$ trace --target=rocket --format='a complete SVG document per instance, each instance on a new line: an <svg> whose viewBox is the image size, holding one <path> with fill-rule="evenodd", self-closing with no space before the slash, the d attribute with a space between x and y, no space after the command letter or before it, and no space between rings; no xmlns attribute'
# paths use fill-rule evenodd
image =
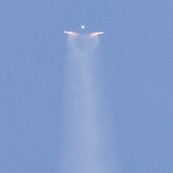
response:
<svg viewBox="0 0 173 173"><path fill-rule="evenodd" d="M85 34L87 37L95 37L99 35L101 35L105 32L91 32L93 33ZM70 31L64 31L64 33L69 35L72 36L77 37L82 35L76 32ZM86 28L85 27L84 25L81 25L81 28L82 30Z"/></svg>

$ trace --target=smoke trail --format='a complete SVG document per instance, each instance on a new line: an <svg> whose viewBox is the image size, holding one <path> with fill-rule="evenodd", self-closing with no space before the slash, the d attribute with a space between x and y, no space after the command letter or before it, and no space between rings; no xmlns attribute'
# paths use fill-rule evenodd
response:
<svg viewBox="0 0 173 173"><path fill-rule="evenodd" d="M88 38L78 38L69 36L68 39L68 47L69 53L67 57L66 80L66 100L65 113L63 123L63 128L64 132L62 154L61 172L64 173L101 173L101 162L99 156L99 137L100 139L98 115L99 113L98 87L96 81L96 67L98 60L98 51L99 39L98 37Z"/></svg>

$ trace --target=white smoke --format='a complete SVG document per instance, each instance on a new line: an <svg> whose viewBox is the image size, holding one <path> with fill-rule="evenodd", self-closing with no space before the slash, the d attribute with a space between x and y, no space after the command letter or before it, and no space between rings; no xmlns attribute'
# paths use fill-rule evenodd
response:
<svg viewBox="0 0 173 173"><path fill-rule="evenodd" d="M101 140L101 132L99 128L99 111L100 103L98 98L99 96L99 88L97 78L97 64L99 61L98 51L99 41L99 37L87 38L79 38L68 36L68 51L66 73L65 77L66 85L66 96L63 126L64 135L62 141L62 145L60 169L61 173L99 173L103 172L101 156L99 151L101 150L100 142Z"/></svg>

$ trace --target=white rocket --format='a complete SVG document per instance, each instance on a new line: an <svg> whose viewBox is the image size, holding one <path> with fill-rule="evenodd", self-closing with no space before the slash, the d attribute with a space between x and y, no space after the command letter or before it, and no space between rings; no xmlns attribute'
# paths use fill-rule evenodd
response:
<svg viewBox="0 0 173 173"><path fill-rule="evenodd" d="M64 31L64 33L69 35L77 37L77 36L81 36L81 34L75 32L69 31ZM92 33L86 34L86 36L90 37L94 37L102 34L105 32L94 32ZM85 29L85 26L83 25L81 25L81 29Z"/></svg>

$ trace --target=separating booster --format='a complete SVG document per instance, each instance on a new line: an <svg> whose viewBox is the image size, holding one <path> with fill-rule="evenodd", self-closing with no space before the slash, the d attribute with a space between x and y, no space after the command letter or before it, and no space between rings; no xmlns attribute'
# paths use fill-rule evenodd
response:
<svg viewBox="0 0 173 173"><path fill-rule="evenodd" d="M77 37L82 35L80 34L75 32L69 31L64 31L64 33L69 35L72 36ZM92 32L94 33L90 33L85 36L91 37L95 37L99 35L101 35L105 32ZM81 28L82 30L86 28L85 27L84 25L81 25Z"/></svg>

